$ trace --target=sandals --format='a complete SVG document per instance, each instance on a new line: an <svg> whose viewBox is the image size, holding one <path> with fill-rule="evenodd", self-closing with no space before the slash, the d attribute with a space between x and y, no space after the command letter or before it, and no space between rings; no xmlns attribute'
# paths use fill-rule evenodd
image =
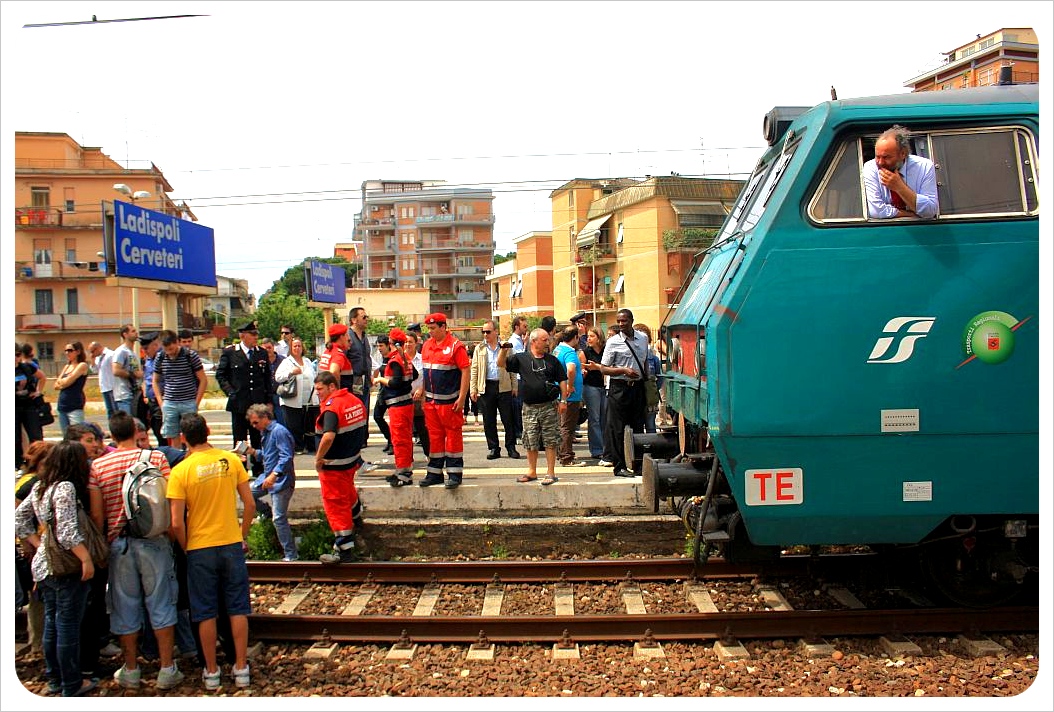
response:
<svg viewBox="0 0 1054 712"><path fill-rule="evenodd" d="M519 483L526 483L535 481L538 479L537 476L532 476L525 475L518 477L516 481Z"/></svg>
<svg viewBox="0 0 1054 712"><path fill-rule="evenodd" d="M542 485L551 485L559 481L559 477L553 476L548 475L542 479L540 483Z"/></svg>

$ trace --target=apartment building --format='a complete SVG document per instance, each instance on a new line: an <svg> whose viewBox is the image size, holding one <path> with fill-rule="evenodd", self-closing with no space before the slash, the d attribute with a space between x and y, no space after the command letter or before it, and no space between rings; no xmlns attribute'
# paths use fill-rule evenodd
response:
<svg viewBox="0 0 1054 712"><path fill-rule="evenodd" d="M1002 28L986 35L978 35L972 40L948 52L943 52L945 60L941 65L905 82L904 86L916 92L994 85L1001 82L1001 69L1006 67L1011 84L1039 83L1039 44L1035 31L1031 28Z"/></svg>
<svg viewBox="0 0 1054 712"><path fill-rule="evenodd" d="M552 231L532 231L519 236L512 240L517 256L494 266L486 275L491 297L491 311L500 333L505 336L511 332L511 320L517 316L536 317L555 315L553 301Z"/></svg>
<svg viewBox="0 0 1054 712"><path fill-rule="evenodd" d="M42 368L49 374L65 362L62 347L71 340L87 344L95 339L113 347L118 343L120 326L138 320L141 332L162 328L162 306L156 290L108 286L103 251L103 201L121 200L183 219L197 220L186 203L176 203L167 194L173 190L160 168L149 162L134 168L117 163L98 148L81 146L66 133L40 132L15 132L15 274L14 287L15 341L34 344ZM201 295L183 294L177 298L176 315L179 328L188 328L202 335L210 325L204 317L205 301ZM123 185L120 193L114 185Z"/></svg>
<svg viewBox="0 0 1054 712"><path fill-rule="evenodd" d="M555 314L562 323L579 310L588 312L590 322L605 328L615 323L616 310L629 307L637 321L658 328L670 311L685 280L691 272L694 255L709 245L743 186L742 180L695 178L674 175L637 181L626 179L575 179L552 191L552 254Z"/></svg>
<svg viewBox="0 0 1054 712"><path fill-rule="evenodd" d="M443 181L425 180L377 180L362 182L362 211L355 217L353 230L362 267L355 285L367 289L427 289L429 293L429 313L443 312L453 326L491 318L491 302L485 280L486 273L493 266L494 240L493 192L489 189L451 187Z"/></svg>

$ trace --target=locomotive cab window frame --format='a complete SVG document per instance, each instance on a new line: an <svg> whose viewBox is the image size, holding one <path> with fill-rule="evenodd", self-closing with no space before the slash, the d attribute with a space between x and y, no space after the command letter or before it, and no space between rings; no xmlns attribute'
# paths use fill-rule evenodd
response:
<svg viewBox="0 0 1054 712"><path fill-rule="evenodd" d="M932 223L953 220L986 218L1035 217L1039 212L1036 163L1038 152L1032 131L1020 125L918 130L912 137L912 153L933 160L937 181L938 213L934 219L904 218L868 218L862 173L864 164L874 157L874 144L879 132L860 132L842 140L825 165L823 175L808 205L807 213L809 220L818 225Z"/></svg>

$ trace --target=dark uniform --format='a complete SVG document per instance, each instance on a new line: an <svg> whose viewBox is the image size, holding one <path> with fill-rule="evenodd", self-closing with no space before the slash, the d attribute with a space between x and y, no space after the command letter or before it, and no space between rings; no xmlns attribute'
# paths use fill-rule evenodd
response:
<svg viewBox="0 0 1054 712"><path fill-rule="evenodd" d="M217 382L228 398L226 409L232 416L233 443L248 439L255 450L260 447L260 431L248 426L246 412L249 406L256 403L271 404L273 395L271 370L266 350L255 346L246 354L241 345L235 345L224 348L216 370ZM239 329L239 333L256 331L256 322L252 322ZM262 472L262 464L253 462L253 472L256 476Z"/></svg>

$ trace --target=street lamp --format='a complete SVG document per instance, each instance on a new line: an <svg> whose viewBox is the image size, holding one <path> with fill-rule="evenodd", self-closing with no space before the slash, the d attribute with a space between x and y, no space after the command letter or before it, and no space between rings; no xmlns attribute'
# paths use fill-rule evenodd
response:
<svg viewBox="0 0 1054 712"><path fill-rule="evenodd" d="M148 198L152 195L149 191L139 190L134 192L128 184L118 183L112 186L114 190L129 198L133 204L139 199ZM132 324L138 332L140 327L139 320L139 295L137 287L132 287Z"/></svg>

